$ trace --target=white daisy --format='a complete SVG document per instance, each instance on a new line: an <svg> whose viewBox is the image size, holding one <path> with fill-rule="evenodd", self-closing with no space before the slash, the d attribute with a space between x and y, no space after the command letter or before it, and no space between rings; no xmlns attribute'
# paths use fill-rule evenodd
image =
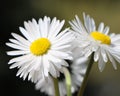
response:
<svg viewBox="0 0 120 96"><path fill-rule="evenodd" d="M71 80L72 84L71 85L71 89L72 93L73 93L78 90L78 88L81 84L83 80L83 78L85 74L87 67L87 60L88 62L87 58L84 57L79 54L79 50L80 52L79 48L75 48L73 51L73 61L68 61L68 63L70 66L68 68L69 72L70 70L71 76ZM35 87L36 89L42 91L40 92L44 92L46 93L50 96L54 96L54 84L52 78L49 78L48 82L45 82L45 81L41 79L41 75L39 78L40 78L38 82L37 82ZM67 91L66 88L65 78L63 74L62 73L58 79L59 81L59 86L60 96L66 96L67 93L65 92Z"/></svg>
<svg viewBox="0 0 120 96"><path fill-rule="evenodd" d="M70 31L69 33L69 28L66 29L60 32L63 26L65 21L64 20L60 22L61 21L54 18L52 20L48 17L45 16L43 20L40 18L38 22L38 24L35 19L32 19L32 21L24 22L24 24L25 28L21 27L19 28L24 37L21 36L15 33L12 33L12 37L13 35L14 39L9 39L10 41L10 43L6 43L6 45L16 50L7 52L7 54L13 56L17 56L10 60L8 64L13 64L9 67L12 68L18 67L19 69L17 76L19 75L25 79L28 75L28 80L32 80L31 81L36 83L38 74L40 74L42 78L50 76L49 75L49 72L54 78L59 77L60 71L62 71L62 67L64 67L68 66L68 65L64 59L72 60L70 49L72 48L71 43L73 39L74 36L73 35Z"/></svg>
<svg viewBox="0 0 120 96"><path fill-rule="evenodd" d="M84 26L78 17L77 15L75 18L75 20L71 21L70 24L71 25L73 30L70 30L76 32L78 37L77 38L78 42L80 43L80 47L83 47L83 51L86 57L90 56L92 52L93 53L94 51L94 61L97 62L98 60L98 66L101 72L104 68L107 61L108 62L109 59L111 61L114 68L117 69L116 62L116 61L120 63L120 35L111 34L107 34L109 33L109 28L108 26L104 28L104 24L103 22L99 24L98 29L96 29L96 26L93 18L89 18L91 17L88 15L83 14L84 18Z"/></svg>

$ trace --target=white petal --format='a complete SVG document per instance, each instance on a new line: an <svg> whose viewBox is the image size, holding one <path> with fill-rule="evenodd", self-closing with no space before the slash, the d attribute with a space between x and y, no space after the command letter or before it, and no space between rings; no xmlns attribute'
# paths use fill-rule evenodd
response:
<svg viewBox="0 0 120 96"><path fill-rule="evenodd" d="M111 41L113 44L117 42L120 43L120 35L115 35L114 33L114 36L111 36Z"/></svg>
<svg viewBox="0 0 120 96"><path fill-rule="evenodd" d="M62 68L61 63L53 62L50 63L53 64L55 66L56 70L59 70L59 72Z"/></svg>
<svg viewBox="0 0 120 96"><path fill-rule="evenodd" d="M104 28L106 29L103 30L103 32L106 36L109 32L109 30L110 28L108 26Z"/></svg>
<svg viewBox="0 0 120 96"><path fill-rule="evenodd" d="M6 45L12 48L21 50L25 50L27 49L19 45L11 43L6 43Z"/></svg>
<svg viewBox="0 0 120 96"><path fill-rule="evenodd" d="M24 42L25 43L21 43L21 42L14 39L9 39L9 41L13 43L21 46L27 48L29 48L29 45Z"/></svg>
<svg viewBox="0 0 120 96"><path fill-rule="evenodd" d="M101 23L100 24L98 28L98 32L103 32L104 27L104 23L103 22Z"/></svg>
<svg viewBox="0 0 120 96"><path fill-rule="evenodd" d="M90 21L89 23L90 19L89 15L86 16L84 12L83 14L84 22L84 24L88 32L90 32L89 27L89 25Z"/></svg>
<svg viewBox="0 0 120 96"><path fill-rule="evenodd" d="M43 58L43 62L44 70L44 74L47 78L48 76L49 68L50 66L47 56L44 55Z"/></svg>
<svg viewBox="0 0 120 96"><path fill-rule="evenodd" d="M28 80L32 79L30 80L33 82L34 71L32 71L29 73Z"/></svg>
<svg viewBox="0 0 120 96"><path fill-rule="evenodd" d="M106 64L103 60L103 59L101 55L98 61L98 66L100 71L102 72L105 67Z"/></svg>
<svg viewBox="0 0 120 96"><path fill-rule="evenodd" d="M117 70L117 66L115 61L111 54L108 52L107 51L107 56L108 54L109 59L111 62L115 70L116 68Z"/></svg>
<svg viewBox="0 0 120 96"><path fill-rule="evenodd" d="M56 26L59 22L59 19L57 22L56 17L54 17L51 22L49 32L48 38L50 38L51 37Z"/></svg>
<svg viewBox="0 0 120 96"><path fill-rule="evenodd" d="M37 89L41 88L41 87L44 83L45 80L42 78L41 77L39 81L36 85L35 88Z"/></svg>
<svg viewBox="0 0 120 96"><path fill-rule="evenodd" d="M55 43L60 44L58 43L62 44L60 43L64 44L70 42L71 42L75 39L75 35L70 32L67 32L61 35L64 35L60 37L58 36L62 34L61 33L57 35L57 37L51 40L52 44L54 46L53 44L57 44Z"/></svg>
<svg viewBox="0 0 120 96"><path fill-rule="evenodd" d="M94 61L97 62L99 58L100 54L99 55L100 51L98 50L97 50L94 55Z"/></svg>
<svg viewBox="0 0 120 96"><path fill-rule="evenodd" d="M71 45L64 45L62 46L52 46L52 48L50 49L55 50L65 50L66 49L67 51L69 47L70 49Z"/></svg>
<svg viewBox="0 0 120 96"><path fill-rule="evenodd" d="M21 32L26 38L27 39L28 39L31 43L34 39L30 37L30 33L29 35L28 33L24 28L20 27L19 28L19 29Z"/></svg>
<svg viewBox="0 0 120 96"><path fill-rule="evenodd" d="M63 59L67 59L72 60L74 58L68 54L64 52L52 50L49 51L51 55L52 54L54 56L58 56L56 57Z"/></svg>
<svg viewBox="0 0 120 96"><path fill-rule="evenodd" d="M23 64L25 66L28 62L28 60L23 60L25 61L16 62L10 66L10 69L17 67L20 68ZM27 62L27 63L26 64L26 62Z"/></svg>
<svg viewBox="0 0 120 96"><path fill-rule="evenodd" d="M24 61L28 61L30 57L31 58L32 58L31 54L27 54L29 55L25 55L17 57L16 57L10 60L8 63L9 64L16 62Z"/></svg>
<svg viewBox="0 0 120 96"><path fill-rule="evenodd" d="M30 53L29 51L23 51L17 50L19 51L11 51L7 52L7 54L13 56L18 55L22 55Z"/></svg>
<svg viewBox="0 0 120 96"><path fill-rule="evenodd" d="M11 69L12 69L18 66L18 63L15 63L11 65L10 68Z"/></svg>
<svg viewBox="0 0 120 96"><path fill-rule="evenodd" d="M29 23L24 22L25 27L30 37L34 39L34 40L39 36L36 36L37 31L36 30L33 23L30 21L27 22Z"/></svg>
<svg viewBox="0 0 120 96"><path fill-rule="evenodd" d="M17 76L19 76L25 69L23 67L19 69L16 75Z"/></svg>
<svg viewBox="0 0 120 96"><path fill-rule="evenodd" d="M67 31L68 33L69 28L66 28L66 29L60 32L55 38L56 40L60 40L58 39L60 38L66 34ZM53 41L54 41L54 38L49 39Z"/></svg>
<svg viewBox="0 0 120 96"><path fill-rule="evenodd" d="M58 18L54 17L51 22L51 29L53 29L56 23L57 19Z"/></svg>
<svg viewBox="0 0 120 96"><path fill-rule="evenodd" d="M63 46L69 44L73 45L72 44L72 40L74 39L70 38L72 39L68 38L66 40L64 39L55 43L53 41L52 46L53 47L58 47ZM54 43L54 44L53 45L53 43Z"/></svg>
<svg viewBox="0 0 120 96"><path fill-rule="evenodd" d="M36 61L34 65L35 66L34 69L35 70L37 71L42 70L42 63L41 56L37 57L36 56Z"/></svg>
<svg viewBox="0 0 120 96"><path fill-rule="evenodd" d="M86 51L85 56L85 57L89 57L92 53L94 51L91 51L90 49Z"/></svg>
<svg viewBox="0 0 120 96"><path fill-rule="evenodd" d="M37 23L35 19L32 19L32 21L34 28L34 33L36 30L36 35L35 33L36 37L37 38L41 37L39 29L39 25Z"/></svg>
<svg viewBox="0 0 120 96"><path fill-rule="evenodd" d="M27 78L28 74L25 70L25 72L23 77L23 81L24 80Z"/></svg>
<svg viewBox="0 0 120 96"><path fill-rule="evenodd" d="M85 35L86 33L87 35L86 30L83 25L81 21L80 20L76 14L75 19L76 20L74 20L70 22L69 22L73 30L81 34L83 34L84 31Z"/></svg>
<svg viewBox="0 0 120 96"><path fill-rule="evenodd" d="M48 53L47 56L48 60L53 62L60 63L63 61L57 57L52 55L53 54Z"/></svg>
<svg viewBox="0 0 120 96"><path fill-rule="evenodd" d="M28 46L30 45L30 42L25 39L21 36L15 33L11 33L12 36L17 40L23 44L24 44Z"/></svg>
<svg viewBox="0 0 120 96"><path fill-rule="evenodd" d="M43 20L41 19L39 19L39 27L41 34L42 37L48 37L49 30L50 24L50 18L45 16Z"/></svg>
<svg viewBox="0 0 120 96"><path fill-rule="evenodd" d="M64 20L60 22L58 19L55 23L54 29L52 25L51 24L49 35L48 39L49 37L50 39L56 37L57 34L59 33L63 26L65 21Z"/></svg>
<svg viewBox="0 0 120 96"><path fill-rule="evenodd" d="M40 69L38 65L37 60L38 58L34 56L29 60L30 61L23 65L22 66L26 67L28 69L28 72L31 72L31 71L38 71ZM36 69L36 67L39 69ZM37 65L37 66L36 65ZM35 70L36 69L36 70Z"/></svg>
<svg viewBox="0 0 120 96"><path fill-rule="evenodd" d="M81 28L81 32L86 32L86 30L83 26L82 22L80 20L76 14L75 19L76 17L76 21L78 25L78 29L80 30Z"/></svg>
<svg viewBox="0 0 120 96"><path fill-rule="evenodd" d="M70 65L64 60L62 60L61 65L68 67Z"/></svg>
<svg viewBox="0 0 120 96"><path fill-rule="evenodd" d="M96 30L95 22L93 18L91 20L91 29L92 27L91 32L92 32Z"/></svg>
<svg viewBox="0 0 120 96"><path fill-rule="evenodd" d="M57 71L52 63L51 65L50 63L50 72L53 77L57 78L58 77L56 71Z"/></svg>
<svg viewBox="0 0 120 96"><path fill-rule="evenodd" d="M105 62L109 61L108 60L107 56L105 51L107 51L107 49L105 50L101 48L101 54L104 61Z"/></svg>
<svg viewBox="0 0 120 96"><path fill-rule="evenodd" d="M71 26L72 29L74 29L70 31L74 32L75 32L79 34L83 34L81 33L84 32L84 30L83 32L81 26L78 26L81 28L76 27L76 25L74 25L74 22L76 21L72 21L70 22L69 22ZM75 31L73 31L73 30L74 30ZM85 32L86 32L86 31L85 30Z"/></svg>

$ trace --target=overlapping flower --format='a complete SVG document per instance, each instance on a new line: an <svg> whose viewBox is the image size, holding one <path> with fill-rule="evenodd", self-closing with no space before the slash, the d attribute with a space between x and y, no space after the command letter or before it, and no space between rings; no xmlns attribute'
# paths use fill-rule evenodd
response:
<svg viewBox="0 0 120 96"><path fill-rule="evenodd" d="M34 82L36 82L38 78L39 73L43 79L47 78L50 74L54 77L56 78L59 77L60 73L61 71L62 73L62 67L64 67L68 66L68 65L65 60L71 60L72 58L70 49L72 48L72 43L71 43L74 37L72 33L70 31L69 33L69 28L64 29L66 30L61 31L65 21L63 19L60 23L60 20L57 20L56 17L51 20L50 18L45 16L42 21L41 17L38 22L38 24L35 19L32 19L32 21L24 22L24 24L25 28L21 27L19 27L20 31L24 37L21 36L15 33L12 33L12 37L13 35L14 39L9 39L10 42L5 44L8 46L15 49L14 51L8 51L7 54L12 56L16 56L14 58L10 60L8 64L11 64L10 68L15 68L15 67L19 68L18 73L17 71L17 76L19 75L25 79L26 79L27 76L29 81L30 80Z"/></svg>
<svg viewBox="0 0 120 96"><path fill-rule="evenodd" d="M70 66L68 68L70 72L71 76L71 82L72 80L71 89L72 93L76 92L80 86L82 82L87 68L88 60L86 57L82 56L80 55L82 54L79 54L80 49L77 47L73 49L72 52L74 53L73 56L73 60L68 62L68 63ZM44 92L46 93L50 96L54 96L54 84L52 78L53 77L49 78L49 80L47 82L41 79L41 76L37 76L39 77L39 81L37 82L35 87L37 88L35 89L42 91L40 92ZM60 75L61 76L60 78L62 79L58 79L59 81L59 86L60 96L66 96L67 92L66 89L66 85L65 81L64 74Z"/></svg>
<svg viewBox="0 0 120 96"><path fill-rule="evenodd" d="M87 57L89 57L94 51L94 61L97 62L98 60L98 66L101 72L104 68L107 61L108 62L109 59L111 61L114 68L117 69L116 62L119 62L120 64L120 36L119 34L117 35L114 33L109 34L109 27L104 27L104 23L103 22L99 24L98 29L96 29L96 27L94 19L92 18L88 15L83 14L84 18L84 24L82 24L82 23L78 17L79 16L76 16L74 21L73 19L70 23L70 24L72 28L71 32L72 31L77 33L77 39L79 43L79 47L82 48L82 53Z"/></svg>

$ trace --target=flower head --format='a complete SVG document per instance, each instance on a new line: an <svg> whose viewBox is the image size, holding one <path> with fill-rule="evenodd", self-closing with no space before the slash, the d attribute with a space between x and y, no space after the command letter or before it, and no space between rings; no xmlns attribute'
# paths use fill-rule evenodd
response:
<svg viewBox="0 0 120 96"><path fill-rule="evenodd" d="M24 24L25 28L21 27L20 28L19 27L20 31L24 37L21 36L15 33L12 33L12 37L13 35L14 39L10 39L9 38L10 42L5 44L10 47L16 49L13 51L8 51L7 54L11 56L17 56L10 60L8 64L13 64L9 67L12 68L18 67L19 69L17 76L19 75L25 79L28 75L28 80L30 80L36 83L38 75L40 74L42 78L49 77L49 72L54 78L59 77L60 72L62 72L62 67L64 67L68 66L68 65L65 60L70 60L72 59L71 52L71 47L72 49L71 43L73 39L73 35L69 30L68 28L62 31L60 31L62 28L64 24L64 20L60 22L61 21L54 18L52 20L48 17L45 16L42 21L41 17L38 22L38 24L35 19L32 19L32 21L24 22Z"/></svg>
<svg viewBox="0 0 120 96"><path fill-rule="evenodd" d="M78 89L78 87L80 87L84 77L87 67L88 62L87 64L88 59L80 54L79 53L80 49L76 47L77 48L74 48L72 52L73 52L73 60L71 61L67 61L70 66L68 68L69 72L70 70L71 76L71 82L72 80L71 89L72 93L76 92ZM49 78L48 82L45 82L45 81L41 79L41 76L39 76L40 79L39 80L36 84L35 88L38 90L42 91L40 92L44 92L46 93L50 96L54 96L54 84L52 78ZM59 79L58 77L59 82L59 86L60 96L66 96L67 93L65 92L67 92L66 87L65 79L64 74L61 73Z"/></svg>
<svg viewBox="0 0 120 96"><path fill-rule="evenodd" d="M77 39L79 43L80 49L81 47L83 51L82 51L85 56L87 57L91 55L91 53L95 52L94 53L94 61L97 62L98 60L98 66L101 72L104 68L107 61L108 62L109 59L111 61L114 68L117 69L116 62L116 61L120 63L120 35L115 35L114 33L110 34L109 33L109 27L104 27L104 23L103 22L99 24L98 29L96 29L96 27L94 19L92 18L88 15L83 14L84 18L84 26L78 17L77 15L75 18L75 20L71 21L70 24L72 26L72 30L70 31L75 31L73 32L77 33Z"/></svg>

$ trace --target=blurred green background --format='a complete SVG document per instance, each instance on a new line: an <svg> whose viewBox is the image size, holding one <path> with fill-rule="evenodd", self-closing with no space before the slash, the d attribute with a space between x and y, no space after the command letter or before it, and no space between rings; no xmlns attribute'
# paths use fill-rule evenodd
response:
<svg viewBox="0 0 120 96"><path fill-rule="evenodd" d="M10 70L8 65L7 64L8 60L12 57L7 56L6 53L7 50L10 50L10 48L6 47L5 44L11 36L10 34L11 32L20 33L18 29L19 26L23 26L23 22L31 19L34 18L37 20L42 17L46 16L50 16L51 18L56 17L61 20L64 19L66 20L65 28L69 26L68 21L74 19L75 14L76 14L83 20L82 16L83 12L84 12L89 15L95 19L97 26L100 22L104 22L106 26L107 25L110 26L110 32L120 33L120 0L69 0L1 0L0 3L0 32L0 92L1 96L8 96L8 94L11 96L48 96L35 90L34 88L34 84L31 83L26 80L24 81L18 77L15 76L18 69L14 69ZM112 64L108 63L105 68L103 72L99 72L97 65L95 63L90 74L89 80L85 92L85 96L120 96L120 66L118 63L118 70L114 70L112 66Z"/></svg>

